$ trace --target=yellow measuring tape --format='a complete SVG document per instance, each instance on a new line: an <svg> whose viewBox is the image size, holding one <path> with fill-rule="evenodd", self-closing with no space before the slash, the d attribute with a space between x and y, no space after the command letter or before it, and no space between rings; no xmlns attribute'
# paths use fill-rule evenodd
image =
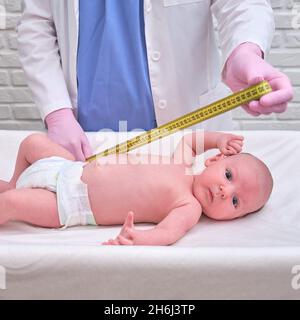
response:
<svg viewBox="0 0 300 320"><path fill-rule="evenodd" d="M185 128L189 127L206 120L226 112L253 100L257 100L266 94L271 92L272 89L268 82L262 80L262 82L224 98L206 106L196 110L169 122L163 125L145 132L135 137L113 147L107 149L86 159L86 161L90 162L98 158L117 153L125 153L129 151L162 138Z"/></svg>

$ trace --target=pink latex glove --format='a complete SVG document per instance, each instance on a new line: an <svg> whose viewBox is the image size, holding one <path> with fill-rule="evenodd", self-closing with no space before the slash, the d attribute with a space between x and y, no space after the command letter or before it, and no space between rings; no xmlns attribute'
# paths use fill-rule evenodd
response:
<svg viewBox="0 0 300 320"><path fill-rule="evenodd" d="M48 127L48 137L53 141L59 144L65 148L73 154L76 160L81 161L85 161L86 158L92 155L92 149L86 136L84 132L77 121L71 109L69 108L64 108L55 111L46 116L45 121Z"/></svg>
<svg viewBox="0 0 300 320"><path fill-rule="evenodd" d="M262 58L262 52L257 44L247 42L238 46L229 57L224 68L222 75L224 83L234 92L238 91L245 88L258 83L264 80L268 81L274 91L265 95L258 101L253 101L243 107L246 111L254 116L258 116L261 114L269 114L273 112L280 113L284 112L287 108L287 104L293 97L293 89L290 81L287 76L276 69Z"/></svg>

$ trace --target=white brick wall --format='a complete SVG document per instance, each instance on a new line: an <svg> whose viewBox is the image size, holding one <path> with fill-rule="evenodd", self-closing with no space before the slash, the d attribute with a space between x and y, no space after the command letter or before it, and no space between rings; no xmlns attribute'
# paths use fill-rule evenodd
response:
<svg viewBox="0 0 300 320"><path fill-rule="evenodd" d="M274 37L270 54L267 58L272 64L289 76L293 84L295 92L295 96L288 109L284 114L274 114L267 116L253 117L244 112L241 108L234 111L235 127L239 129L253 130L258 129L300 130L300 0L270 0L275 13L276 25L276 33ZM21 4L22 0L0 0L0 129L27 129L38 130L43 129L43 124L40 118L39 113L32 100L30 92L27 86L21 66L18 57L15 26L21 14ZM4 10L6 14L5 27L3 24L3 16Z"/></svg>
<svg viewBox="0 0 300 320"><path fill-rule="evenodd" d="M10 129L39 130L44 128L43 124L40 118L39 112L32 100L30 91L26 85L23 72L18 57L16 34L15 27L21 15L22 10L21 5L22 0L0 0L0 129ZM3 30L3 15L1 21L1 13L6 12L5 27Z"/></svg>

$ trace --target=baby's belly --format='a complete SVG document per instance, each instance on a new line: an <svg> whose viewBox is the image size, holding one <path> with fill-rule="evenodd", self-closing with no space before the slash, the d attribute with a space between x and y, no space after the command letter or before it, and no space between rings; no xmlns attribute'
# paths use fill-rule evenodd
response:
<svg viewBox="0 0 300 320"><path fill-rule="evenodd" d="M90 203L96 222L101 225L122 224L128 212L134 211L135 222L142 222L157 223L165 217L173 207L177 206L179 199L174 188L175 182L168 181L172 175L160 174L162 170L156 170L146 165L141 166L119 165L98 165L91 163L84 167L82 181L87 184Z"/></svg>

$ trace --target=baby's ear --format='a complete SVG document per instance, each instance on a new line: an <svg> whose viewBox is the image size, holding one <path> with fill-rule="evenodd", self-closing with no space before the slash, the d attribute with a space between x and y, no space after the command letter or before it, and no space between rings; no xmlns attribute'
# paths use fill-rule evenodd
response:
<svg viewBox="0 0 300 320"><path fill-rule="evenodd" d="M227 157L224 154L220 153L216 155L207 159L205 162L205 166L208 167L214 164L218 161L223 159Z"/></svg>

